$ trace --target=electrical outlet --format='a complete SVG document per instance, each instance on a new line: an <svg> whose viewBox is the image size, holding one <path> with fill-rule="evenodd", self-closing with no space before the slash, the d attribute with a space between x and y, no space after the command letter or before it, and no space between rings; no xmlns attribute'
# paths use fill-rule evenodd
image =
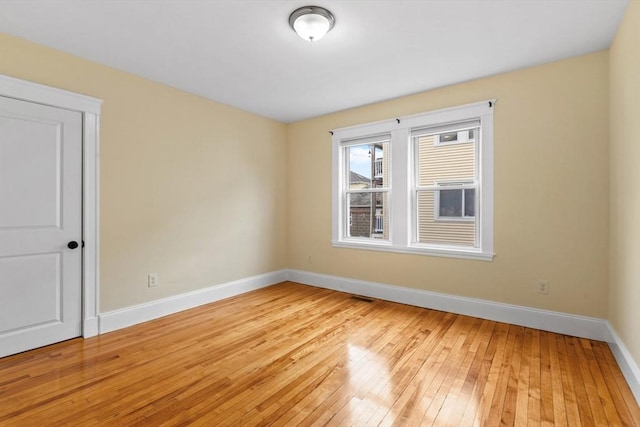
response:
<svg viewBox="0 0 640 427"><path fill-rule="evenodd" d="M159 273L152 273L148 274L148 287L155 287L157 286L159 281L158 274Z"/></svg>
<svg viewBox="0 0 640 427"><path fill-rule="evenodd" d="M312 264L312 257L310 254L307 259L307 263L310 264Z"/></svg>
<svg viewBox="0 0 640 427"><path fill-rule="evenodd" d="M538 280L537 283L537 291L539 294L543 294L545 295L549 293L549 281L547 280Z"/></svg>

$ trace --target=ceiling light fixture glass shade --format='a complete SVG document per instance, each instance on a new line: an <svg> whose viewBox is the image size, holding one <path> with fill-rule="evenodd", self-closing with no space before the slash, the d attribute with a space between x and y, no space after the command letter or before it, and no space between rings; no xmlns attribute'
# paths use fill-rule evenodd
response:
<svg viewBox="0 0 640 427"><path fill-rule="evenodd" d="M306 6L295 10L289 17L289 23L293 30L302 38L312 42L320 39L335 25L335 18L328 10L317 6Z"/></svg>

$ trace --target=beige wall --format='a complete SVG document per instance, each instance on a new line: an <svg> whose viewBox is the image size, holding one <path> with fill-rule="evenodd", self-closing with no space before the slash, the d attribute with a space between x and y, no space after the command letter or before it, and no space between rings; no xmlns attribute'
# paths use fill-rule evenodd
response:
<svg viewBox="0 0 640 427"><path fill-rule="evenodd" d="M286 129L285 125L158 84L151 81L6 35L0 35L0 73L93 96L104 100L101 125L101 269L100 308L103 312L279 269L286 267ZM147 288L147 275L158 271L160 284L157 288Z"/></svg>
<svg viewBox="0 0 640 427"><path fill-rule="evenodd" d="M289 229L288 264L291 268L565 312L603 318L607 316L608 278L608 52L601 52L559 62L500 75L337 113L289 125ZM498 99L495 114L495 260L487 262L336 248L331 247L331 141L329 131L337 128L494 98ZM536 279L550 279L550 295L536 294Z"/></svg>
<svg viewBox="0 0 640 427"><path fill-rule="evenodd" d="M609 320L630 352L636 363L640 366L640 1L631 1L610 51L610 250L609 254L610 272Z"/></svg>
<svg viewBox="0 0 640 427"><path fill-rule="evenodd" d="M102 122L101 197L101 312L286 267L603 318L608 312L608 162L609 54L601 52L320 117L287 126L121 72L2 34L0 41L0 72L104 99ZM331 248L331 129L497 97L495 116L495 261L487 262ZM630 285L613 286L611 307L615 328L631 344L630 317L638 301L625 304L633 290ZM536 279L551 280L549 296L535 293ZM160 273L160 286L151 290L145 285L148 272ZM620 155L620 162L628 161L629 143ZM619 242L622 249L631 244L630 238ZM619 71L612 54L612 74ZM619 267L611 275L612 283L618 276Z"/></svg>

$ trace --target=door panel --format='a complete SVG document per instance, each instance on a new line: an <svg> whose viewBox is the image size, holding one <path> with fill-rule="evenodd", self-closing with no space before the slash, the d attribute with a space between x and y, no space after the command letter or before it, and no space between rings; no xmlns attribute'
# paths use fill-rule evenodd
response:
<svg viewBox="0 0 640 427"><path fill-rule="evenodd" d="M75 337L81 335L81 247L74 250L67 248L68 241L81 241L82 113L6 98L0 96L0 357Z"/></svg>
<svg viewBox="0 0 640 427"><path fill-rule="evenodd" d="M0 120L2 132L2 155L0 159L0 168L3 177L7 177L6 185L0 185L0 198L3 204L0 210L0 226L5 229L19 227L59 227L60 209L60 189L61 179L60 172L62 125L55 122L2 116Z"/></svg>
<svg viewBox="0 0 640 427"><path fill-rule="evenodd" d="M61 289L60 253L52 253L12 257L3 257L0 261L0 294L2 298L0 302L0 310L3 314L0 326L0 333L48 323L62 322Z"/></svg>

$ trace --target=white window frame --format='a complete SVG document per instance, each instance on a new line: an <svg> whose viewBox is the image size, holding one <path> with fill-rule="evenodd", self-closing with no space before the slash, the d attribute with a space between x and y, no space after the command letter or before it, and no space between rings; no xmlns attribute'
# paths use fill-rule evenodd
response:
<svg viewBox="0 0 640 427"><path fill-rule="evenodd" d="M332 132L332 243L334 247L362 249L490 261L494 258L493 247L493 114L495 103L495 99L372 123L337 129ZM411 131L428 128L470 120L480 120L480 133L474 136L477 148L476 159L478 170L476 188L476 235L477 247L463 247L455 245L417 243L417 216L414 180L414 154ZM391 181L388 192L388 204L385 208L388 216L388 240L355 238L349 237L347 227L349 219L345 209L348 174L344 147L383 134L391 134L391 141L389 145Z"/></svg>
<svg viewBox="0 0 640 427"><path fill-rule="evenodd" d="M364 138L348 139L342 141L340 150L343 173L342 177L344 182L341 205L345 215L347 215L347 207L349 207L347 200L350 194L365 193L370 193L372 198L375 198L377 193L386 194L389 201L392 190L391 186L389 182L385 183L384 187L377 188L349 189L348 187L350 183L349 159L344 152L351 147L365 145L371 145L380 142L392 141L390 133L381 133L383 134L368 135ZM374 239L378 241L382 241L381 239L373 236L368 237L356 236L349 236L349 229L352 225L352 219L350 211L349 214L349 222L345 224L342 233L345 239L355 242L364 242ZM375 222L375 213L372 217ZM371 182L373 186L373 176Z"/></svg>

